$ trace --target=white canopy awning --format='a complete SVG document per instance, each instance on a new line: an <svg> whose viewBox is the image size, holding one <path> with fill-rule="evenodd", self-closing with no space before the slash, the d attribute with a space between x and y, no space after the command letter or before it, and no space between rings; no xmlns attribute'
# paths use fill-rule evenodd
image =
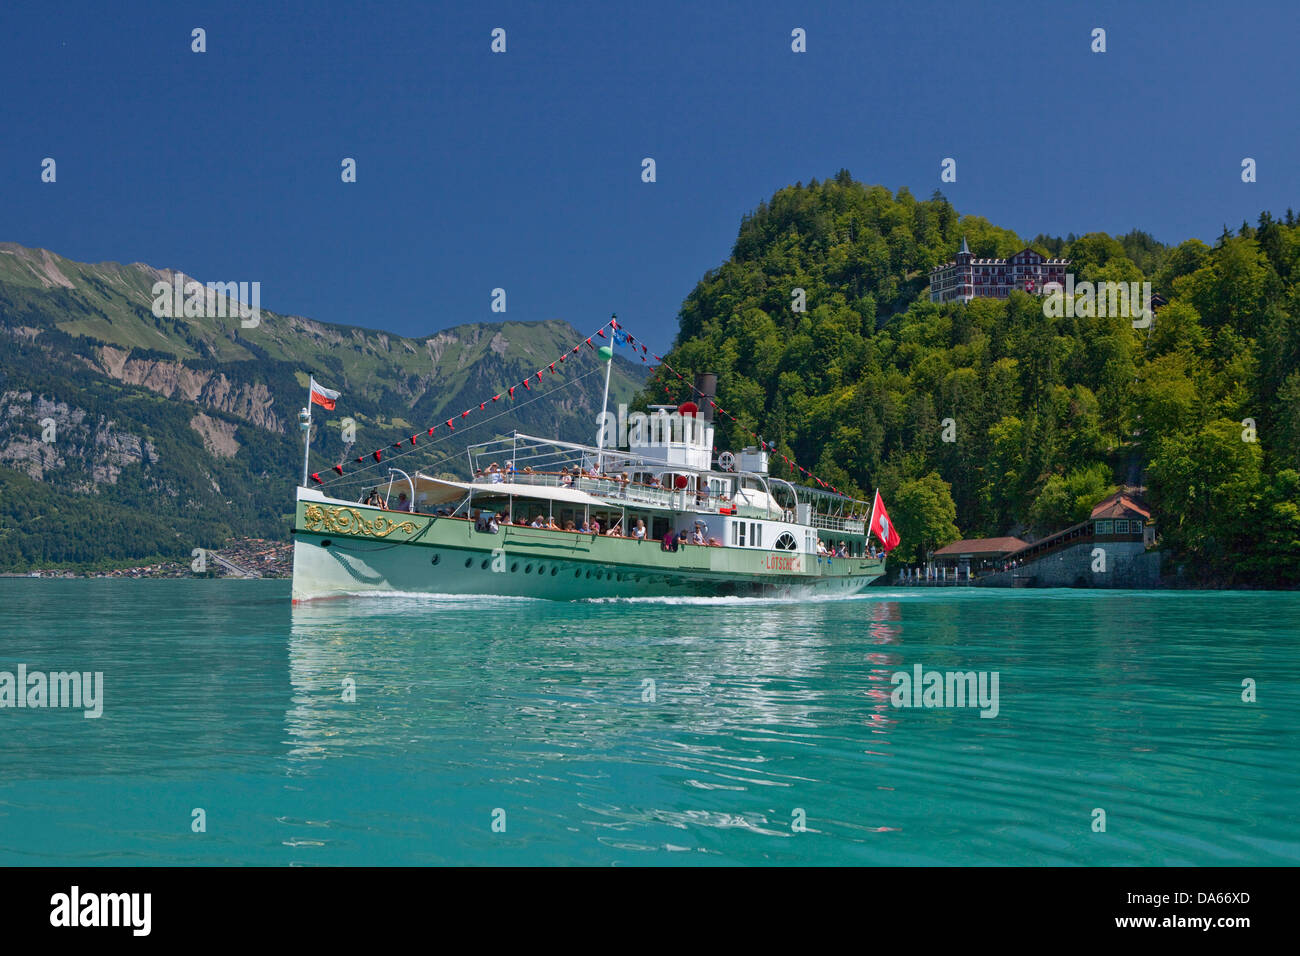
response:
<svg viewBox="0 0 1300 956"><path fill-rule="evenodd" d="M427 501L439 503L458 499L470 493L520 497L537 500L558 501L585 506L608 507L608 503L585 492L567 487L525 484L510 482L480 482L470 483L433 478L420 474L415 477L417 488L425 493Z"/></svg>

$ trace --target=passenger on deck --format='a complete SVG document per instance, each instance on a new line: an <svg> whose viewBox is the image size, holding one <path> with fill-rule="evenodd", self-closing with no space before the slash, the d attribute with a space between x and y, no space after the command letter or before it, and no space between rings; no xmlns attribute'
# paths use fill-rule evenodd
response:
<svg viewBox="0 0 1300 956"><path fill-rule="evenodd" d="M678 548L685 548L689 542L687 531L683 530L677 534L677 544Z"/></svg>
<svg viewBox="0 0 1300 956"><path fill-rule="evenodd" d="M573 484L574 478L566 465L561 471L560 476L560 482L563 487L571 487Z"/></svg>
<svg viewBox="0 0 1300 956"><path fill-rule="evenodd" d="M487 524L487 528L488 532L495 534L499 533L500 529L500 523L498 515L493 514L488 517Z"/></svg>
<svg viewBox="0 0 1300 956"><path fill-rule="evenodd" d="M578 532L578 529L575 524L572 520L565 522L563 530L570 532Z"/></svg>
<svg viewBox="0 0 1300 956"><path fill-rule="evenodd" d="M678 550L677 538L671 528L664 534L661 544L661 550L666 552L670 551L674 552Z"/></svg>
<svg viewBox="0 0 1300 956"><path fill-rule="evenodd" d="M472 516L475 523L475 530L478 532L488 532L488 517L476 509Z"/></svg>
<svg viewBox="0 0 1300 956"><path fill-rule="evenodd" d="M516 473L516 468L514 460L508 461L505 473L507 477L513 477Z"/></svg>
<svg viewBox="0 0 1300 956"><path fill-rule="evenodd" d="M504 479L498 464L494 462L489 465L487 476L490 482L495 483L501 483Z"/></svg>
<svg viewBox="0 0 1300 956"><path fill-rule="evenodd" d="M598 535L601 533L601 523L596 519L592 519L590 523L590 533Z"/></svg>
<svg viewBox="0 0 1300 956"><path fill-rule="evenodd" d="M580 533L587 534L591 533L592 529L588 521L584 518L580 529Z"/></svg>
<svg viewBox="0 0 1300 956"><path fill-rule="evenodd" d="M706 539L700 526L697 525L692 534L691 543L695 545L702 546L706 544Z"/></svg>
<svg viewBox="0 0 1300 956"><path fill-rule="evenodd" d="M530 526L533 528L542 528L545 526L541 515L539 514L534 517L534 518Z"/></svg>
<svg viewBox="0 0 1300 956"><path fill-rule="evenodd" d="M560 526L554 517L555 516L551 516L547 525L547 528L551 530L561 530Z"/></svg>
<svg viewBox="0 0 1300 956"><path fill-rule="evenodd" d="M633 529L633 537L639 540L643 540L646 538L647 532L646 526L643 519L637 519L636 523Z"/></svg>
<svg viewBox="0 0 1300 956"><path fill-rule="evenodd" d="M623 537L621 521L612 526L605 532L606 536L617 537Z"/></svg>
<svg viewBox="0 0 1300 956"><path fill-rule="evenodd" d="M383 502L382 498L378 493L377 488L372 488L365 502L366 506L377 507L383 507Z"/></svg>
<svg viewBox="0 0 1300 956"><path fill-rule="evenodd" d="M406 493L402 492L393 510L401 512L409 512L413 511L413 503L408 501Z"/></svg>

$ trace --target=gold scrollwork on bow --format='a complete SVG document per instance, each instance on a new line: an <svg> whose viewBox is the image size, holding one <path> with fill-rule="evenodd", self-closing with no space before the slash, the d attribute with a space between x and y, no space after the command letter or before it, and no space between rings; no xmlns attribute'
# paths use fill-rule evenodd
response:
<svg viewBox="0 0 1300 956"><path fill-rule="evenodd" d="M315 532L324 531L337 534L361 534L383 538L399 528L409 535L416 530L416 524L409 520L398 522L381 515L371 520L364 519L359 509L335 507L326 508L313 504L305 509L305 523L307 530Z"/></svg>

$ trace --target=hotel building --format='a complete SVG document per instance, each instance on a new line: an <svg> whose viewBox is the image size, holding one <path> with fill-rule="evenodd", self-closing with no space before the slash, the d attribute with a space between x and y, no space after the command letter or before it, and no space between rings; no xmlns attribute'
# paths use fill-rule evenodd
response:
<svg viewBox="0 0 1300 956"><path fill-rule="evenodd" d="M1028 247L1009 258L976 258L971 253L964 236L955 260L932 269L930 300L934 302L962 301L967 302L976 297L1006 299L1013 288L1032 293L1043 293L1048 285L1054 283L1064 286L1066 271L1070 263L1068 259L1046 258Z"/></svg>

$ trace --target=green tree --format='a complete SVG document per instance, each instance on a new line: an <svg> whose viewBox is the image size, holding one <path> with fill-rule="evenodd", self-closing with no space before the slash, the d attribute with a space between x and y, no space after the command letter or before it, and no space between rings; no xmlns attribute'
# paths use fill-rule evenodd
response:
<svg viewBox="0 0 1300 956"><path fill-rule="evenodd" d="M951 493L951 486L933 471L923 477L902 482L889 508L901 542L891 555L905 565L924 561L930 552L961 538L955 522L956 510Z"/></svg>
<svg viewBox="0 0 1300 956"><path fill-rule="evenodd" d="M1178 555L1191 559L1205 570L1222 569L1232 553L1251 553L1259 530L1257 512L1262 488L1261 477L1262 452L1258 442L1244 441L1241 422L1217 419L1198 429L1161 437L1156 443L1149 467L1153 502L1159 511L1164 539Z"/></svg>

